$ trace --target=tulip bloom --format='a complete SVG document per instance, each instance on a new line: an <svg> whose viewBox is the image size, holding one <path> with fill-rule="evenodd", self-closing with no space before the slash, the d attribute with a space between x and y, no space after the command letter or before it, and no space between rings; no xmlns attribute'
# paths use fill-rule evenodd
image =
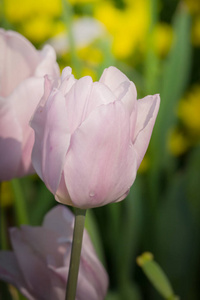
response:
<svg viewBox="0 0 200 300"><path fill-rule="evenodd" d="M74 217L70 210L63 206L59 205L54 208L45 216L42 227L21 226L21 228L11 228L10 235L13 251L0 251L0 279L12 284L18 288L22 294L30 300L63 300L65 297L67 278L68 274L73 231L74 221ZM83 237L83 244L81 256L76 300L104 300L108 286L108 277L104 268L97 257L88 234L85 229Z"/></svg>
<svg viewBox="0 0 200 300"><path fill-rule="evenodd" d="M31 43L17 32L0 29L0 114L0 181L9 180L16 177L20 177L35 172L31 163L31 155L34 139L34 133L29 125L29 121L34 111L44 92L44 75L48 74L52 76L59 76L59 69L56 60L55 52L51 46L45 46L41 51L37 51Z"/></svg>
<svg viewBox="0 0 200 300"><path fill-rule="evenodd" d="M95 82L88 76L75 80L68 66L63 71L60 84L55 84L46 77L45 93L32 118L31 125L35 132L35 142L32 154L32 161L36 171L49 189L55 196L57 201L84 209L101 206L113 202L120 201L126 197L135 179L137 171L147 149L159 107L160 100L159 95L148 96L138 101L135 85L124 74L114 67L110 67L104 70L99 82Z"/></svg>

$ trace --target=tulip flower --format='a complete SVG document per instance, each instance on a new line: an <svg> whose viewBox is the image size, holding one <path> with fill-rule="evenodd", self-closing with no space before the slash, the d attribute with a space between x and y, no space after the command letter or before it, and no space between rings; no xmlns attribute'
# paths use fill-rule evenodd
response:
<svg viewBox="0 0 200 300"><path fill-rule="evenodd" d="M71 68L68 67L64 69L59 83L54 83L46 77L44 95L32 118L31 125L35 132L35 141L32 154L33 166L50 191L55 195L57 201L83 209L101 206L109 203L123 200L127 195L135 179L137 171L147 149L159 107L160 99L159 95L149 96L137 101L137 94L135 86L124 74L114 67L110 67L104 70L99 82L93 82L89 76L76 80L71 73Z"/></svg>
<svg viewBox="0 0 200 300"><path fill-rule="evenodd" d="M59 205L48 212L41 227L21 226L21 228L11 228L10 235L13 251L0 251L0 279L5 281L17 287L22 294L30 300L64 300L68 273L74 223L74 217L70 210L62 205ZM81 255L76 300L104 300L108 286L108 277L104 268L97 257L86 229L83 236L83 245Z"/></svg>
<svg viewBox="0 0 200 300"><path fill-rule="evenodd" d="M29 121L34 111L44 92L44 75L47 74L54 77L59 77L59 69L56 60L56 55L54 49L50 46L45 46L41 51L37 51L29 41L17 32L0 29L0 59L1 63L0 68L0 181L7 180L14 178L23 176L35 172L32 166L31 159L31 155L34 139L34 133L32 129L29 125Z"/></svg>

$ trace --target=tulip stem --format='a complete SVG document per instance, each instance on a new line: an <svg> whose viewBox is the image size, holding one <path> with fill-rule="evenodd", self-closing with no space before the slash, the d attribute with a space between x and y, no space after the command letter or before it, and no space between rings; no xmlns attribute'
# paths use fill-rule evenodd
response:
<svg viewBox="0 0 200 300"><path fill-rule="evenodd" d="M70 263L68 278L66 290L66 295L65 300L75 300L76 294L77 283L78 279L78 275L80 260L82 244L82 242L84 227L86 211L85 209L81 209L75 208L75 221L74 228L72 245Z"/></svg>

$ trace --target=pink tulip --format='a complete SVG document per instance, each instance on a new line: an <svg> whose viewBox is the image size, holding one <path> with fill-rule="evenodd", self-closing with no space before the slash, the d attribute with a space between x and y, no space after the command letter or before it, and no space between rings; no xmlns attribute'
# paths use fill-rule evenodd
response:
<svg viewBox="0 0 200 300"><path fill-rule="evenodd" d="M45 93L34 114L31 123L35 133L35 142L32 154L32 161L36 171L59 202L81 208L88 208L101 206L113 202L120 201L126 197L135 179L137 171L147 149L159 107L160 99L159 95L149 96L137 101L137 95L135 85L122 73L114 67L110 67L104 70L99 82L92 82L91 77L87 76L76 81L71 73L71 69L67 67L63 71L60 83L56 84L46 78Z"/></svg>
<svg viewBox="0 0 200 300"><path fill-rule="evenodd" d="M11 228L10 235L13 251L0 251L0 279L12 284L18 288L22 294L26 296L29 300L64 300L68 273L73 231L74 217L70 210L63 206L59 205L49 212L45 217L42 227L21 226L21 228ZM98 259L89 237L85 229L83 237L83 243L80 264L76 300L103 300L106 294L108 286L108 277L104 268Z"/></svg>
<svg viewBox="0 0 200 300"><path fill-rule="evenodd" d="M9 180L16 177L20 177L34 172L31 162L31 155L34 139L34 133L32 129L29 125L29 120L44 92L44 75L48 74L52 76L59 76L59 69L56 60L55 52L51 46L45 46L41 51L37 51L32 44L17 32L7 31L0 29L0 115L0 181Z"/></svg>

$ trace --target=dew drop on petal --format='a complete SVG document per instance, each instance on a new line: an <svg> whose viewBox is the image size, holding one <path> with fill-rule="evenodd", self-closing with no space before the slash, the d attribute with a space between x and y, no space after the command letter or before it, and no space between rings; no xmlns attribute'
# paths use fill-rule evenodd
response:
<svg viewBox="0 0 200 300"><path fill-rule="evenodd" d="M89 194L90 197L94 197L95 195L95 194L92 190Z"/></svg>

